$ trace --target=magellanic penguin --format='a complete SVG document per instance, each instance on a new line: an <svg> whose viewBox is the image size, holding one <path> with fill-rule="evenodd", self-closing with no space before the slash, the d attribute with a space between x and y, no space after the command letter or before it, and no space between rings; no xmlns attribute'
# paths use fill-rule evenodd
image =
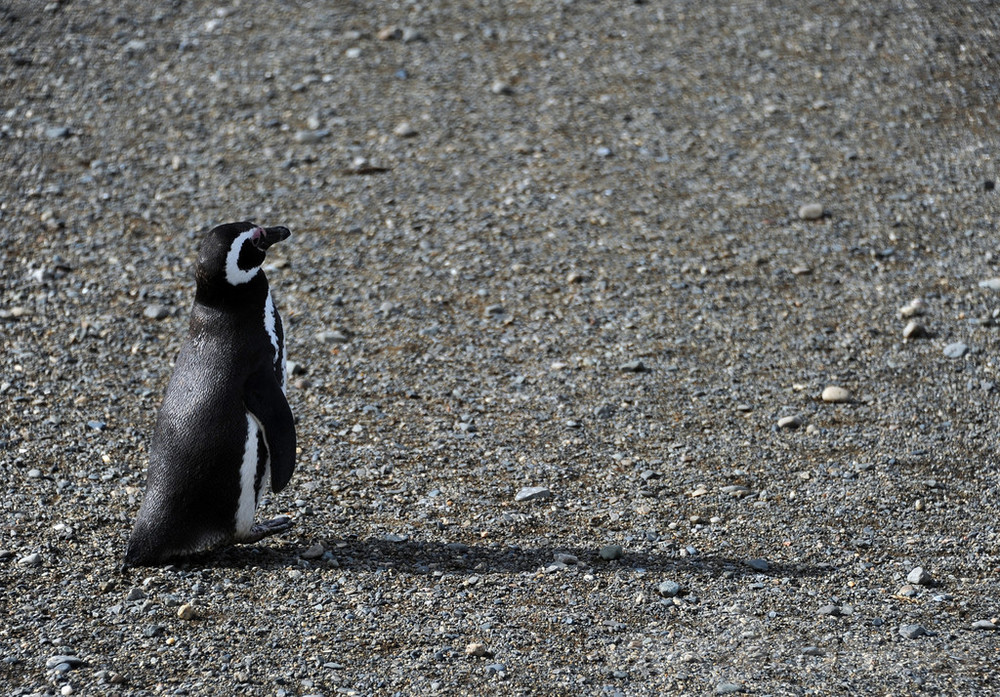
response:
<svg viewBox="0 0 1000 697"><path fill-rule="evenodd" d="M145 495L125 554L125 566L157 565L176 557L198 552L226 543L250 543L288 529L292 523L286 516L254 525L254 514L269 479L271 491L280 492L290 480L295 464L296 441L293 417L285 396L286 374L283 327L261 267L267 248L291 235L286 227L263 228L247 221L216 226L201 243L196 270L197 286L188 335L178 357L160 409L151 442Z"/></svg>

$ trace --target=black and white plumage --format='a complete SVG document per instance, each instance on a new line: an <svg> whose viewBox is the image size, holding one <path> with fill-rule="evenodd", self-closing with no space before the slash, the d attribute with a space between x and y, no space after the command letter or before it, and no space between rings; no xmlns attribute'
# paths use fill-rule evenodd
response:
<svg viewBox="0 0 1000 697"><path fill-rule="evenodd" d="M286 516L254 526L254 514L267 484L275 493L287 486L294 468L296 445L293 417L285 396L286 374L283 327L261 267L267 248L291 235L285 227L263 228L247 221L214 227L202 241L196 268L197 287L188 336L179 354L158 415L150 449L146 490L125 555L125 565L150 565L231 542L255 542L268 535L287 530L292 524Z"/></svg>

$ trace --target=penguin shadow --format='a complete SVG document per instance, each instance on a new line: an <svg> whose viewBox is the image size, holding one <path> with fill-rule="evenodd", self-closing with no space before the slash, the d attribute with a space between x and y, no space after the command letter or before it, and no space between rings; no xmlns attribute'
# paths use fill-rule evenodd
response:
<svg viewBox="0 0 1000 697"><path fill-rule="evenodd" d="M593 548L562 546L530 548L490 544L470 545L408 539L401 541L373 538L348 537L323 541L325 552L318 558L306 559L302 556L310 547L296 544L245 546L233 546L201 555L202 559L188 558L187 564L210 568L229 569L256 567L264 569L299 568L368 572L390 568L402 574L425 575L440 573L472 575L487 573L516 574L549 570L554 565L578 568L596 576L630 572L703 574L709 576L793 578L815 578L835 572L834 567L804 563L769 563L764 571L738 559L700 555L681 557L671 551L655 552L625 551L618 559L606 560Z"/></svg>

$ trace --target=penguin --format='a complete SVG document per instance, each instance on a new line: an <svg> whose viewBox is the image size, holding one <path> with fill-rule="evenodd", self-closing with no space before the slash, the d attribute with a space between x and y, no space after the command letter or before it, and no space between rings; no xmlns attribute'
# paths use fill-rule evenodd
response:
<svg viewBox="0 0 1000 697"><path fill-rule="evenodd" d="M287 227L264 228L247 221L213 227L202 240L196 266L196 289L188 335L180 351L158 413L150 445L145 494L125 551L124 566L150 566L229 543L253 543L293 526L287 515L254 525L255 512L268 482L273 493L281 491L291 479L295 463L296 437L292 412L286 399L286 357L283 327L261 267L268 247L291 236Z"/></svg>

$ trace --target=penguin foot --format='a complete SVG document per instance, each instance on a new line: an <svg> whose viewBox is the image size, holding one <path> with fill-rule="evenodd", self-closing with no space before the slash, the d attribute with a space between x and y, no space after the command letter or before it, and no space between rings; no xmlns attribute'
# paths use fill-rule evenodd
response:
<svg viewBox="0 0 1000 697"><path fill-rule="evenodd" d="M255 543L266 537L285 532L294 526L294 521L287 516L282 515L270 520L265 521L255 524L245 536L239 540L240 543L249 544Z"/></svg>

